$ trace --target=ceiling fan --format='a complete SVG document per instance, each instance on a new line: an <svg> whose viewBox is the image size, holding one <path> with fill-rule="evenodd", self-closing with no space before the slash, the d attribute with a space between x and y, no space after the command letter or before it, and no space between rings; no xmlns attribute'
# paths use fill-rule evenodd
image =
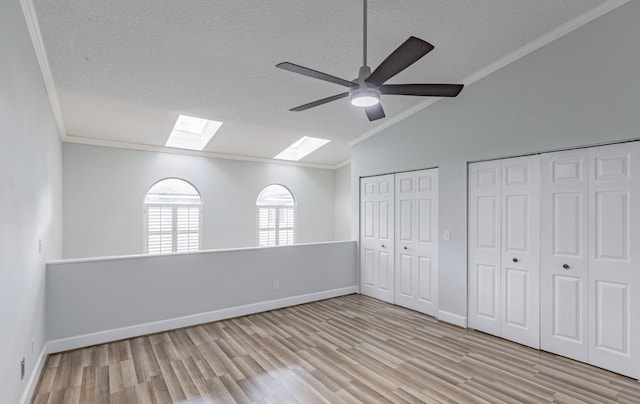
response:
<svg viewBox="0 0 640 404"><path fill-rule="evenodd" d="M383 84L388 80L407 68L432 50L434 46L423 40L412 36L391 53L372 73L370 68L367 64L367 0L363 0L363 65L359 70L358 77L352 81L346 80L324 73L288 62L278 63L276 67L292 72L344 86L349 88L349 91L315 101L290 109L290 111L301 111L331 102L349 96L351 104L364 108L369 121L373 121L386 117L380 102L380 94L440 97L456 97L463 88L463 84Z"/></svg>

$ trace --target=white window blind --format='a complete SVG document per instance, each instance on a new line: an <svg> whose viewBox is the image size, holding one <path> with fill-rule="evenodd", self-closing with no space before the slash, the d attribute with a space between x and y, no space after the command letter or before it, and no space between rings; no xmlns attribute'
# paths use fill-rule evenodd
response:
<svg viewBox="0 0 640 404"><path fill-rule="evenodd" d="M276 245L276 208L259 208L258 210L259 242L259 246L263 247L272 246Z"/></svg>
<svg viewBox="0 0 640 404"><path fill-rule="evenodd" d="M294 208L288 207L260 207L258 210L258 238L259 246L264 247L280 245L287 245L294 244L294 237L295 215Z"/></svg>
<svg viewBox="0 0 640 404"><path fill-rule="evenodd" d="M147 206L147 228L148 236L147 249L149 254L160 254L173 252L173 210L171 207L161 206Z"/></svg>
<svg viewBox="0 0 640 404"><path fill-rule="evenodd" d="M281 185L273 184L264 188L258 197L257 202L258 246L264 247L294 244L295 240L295 203L292 195L288 189Z"/></svg>
<svg viewBox="0 0 640 404"><path fill-rule="evenodd" d="M278 245L285 245L294 244L294 209L290 207L284 208L278 208Z"/></svg>
<svg viewBox="0 0 640 404"><path fill-rule="evenodd" d="M201 245L202 230L200 197L196 189L190 184L183 180L173 178L160 181L152 186L145 199L146 233L146 249L148 254L164 254L174 252L181 252L196 251L200 249Z"/></svg>
<svg viewBox="0 0 640 404"><path fill-rule="evenodd" d="M200 207L176 207L177 214L176 229L177 242L176 243L176 251L196 251L200 249L199 241L200 235Z"/></svg>
<svg viewBox="0 0 640 404"><path fill-rule="evenodd" d="M147 252L150 254L162 254L174 252L181 252L198 251L200 247L200 207L188 206L190 207L163 205L152 206L147 206Z"/></svg>

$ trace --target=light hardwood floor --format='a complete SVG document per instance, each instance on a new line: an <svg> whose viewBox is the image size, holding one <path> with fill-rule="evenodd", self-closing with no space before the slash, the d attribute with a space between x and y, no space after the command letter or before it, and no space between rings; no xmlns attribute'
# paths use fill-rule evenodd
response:
<svg viewBox="0 0 640 404"><path fill-rule="evenodd" d="M640 383L626 377L481 333L441 323L431 317L359 295L342 297L249 316L207 324L51 355L41 376L33 403L155 403L298 402L302 403L321 402L343 403L358 402L593 402L640 402Z"/></svg>

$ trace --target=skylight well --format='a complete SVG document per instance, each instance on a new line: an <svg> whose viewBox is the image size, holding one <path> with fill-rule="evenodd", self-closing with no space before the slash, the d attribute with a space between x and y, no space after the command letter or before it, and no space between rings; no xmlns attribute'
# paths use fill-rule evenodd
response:
<svg viewBox="0 0 640 404"><path fill-rule="evenodd" d="M170 134L165 146L170 147L202 151L222 125L223 122L216 121L193 117L185 115L179 115L173 129Z"/></svg>
<svg viewBox="0 0 640 404"><path fill-rule="evenodd" d="M276 159L287 160L294 161L298 161L328 143L330 140L305 136L288 147L283 151L273 158Z"/></svg>

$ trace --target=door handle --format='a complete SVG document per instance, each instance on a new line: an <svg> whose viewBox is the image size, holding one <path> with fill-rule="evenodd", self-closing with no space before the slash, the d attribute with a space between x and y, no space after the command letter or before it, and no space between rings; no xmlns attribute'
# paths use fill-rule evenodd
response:
<svg viewBox="0 0 640 404"><path fill-rule="evenodd" d="M383 244L382 243L381 248L385 248L385 245Z"/></svg>
<svg viewBox="0 0 640 404"><path fill-rule="evenodd" d="M515 264L516 262L517 264L518 260L517 258L513 258L512 260Z"/></svg>
<svg viewBox="0 0 640 404"><path fill-rule="evenodd" d="M406 246L403 247L404 250L408 250L408 247Z"/></svg>
<svg viewBox="0 0 640 404"><path fill-rule="evenodd" d="M566 270L570 269L570 266L567 264L563 264L562 267Z"/></svg>

